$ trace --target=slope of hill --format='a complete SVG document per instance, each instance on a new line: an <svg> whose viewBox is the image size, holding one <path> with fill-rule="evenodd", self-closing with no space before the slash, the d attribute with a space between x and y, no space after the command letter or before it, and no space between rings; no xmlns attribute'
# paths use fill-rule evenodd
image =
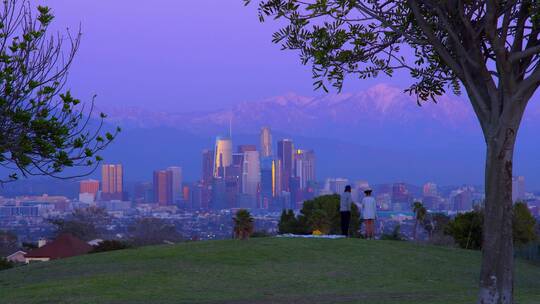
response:
<svg viewBox="0 0 540 304"><path fill-rule="evenodd" d="M478 252L418 245L404 242L367 241L355 239L335 240L288 239L265 238L246 241L221 241L188 243L175 246L150 247L84 256L45 263L0 272L0 291L3 303L219 303L451 303L474 303L476 292L480 256ZM540 303L540 267L518 262L516 291L517 303Z"/></svg>

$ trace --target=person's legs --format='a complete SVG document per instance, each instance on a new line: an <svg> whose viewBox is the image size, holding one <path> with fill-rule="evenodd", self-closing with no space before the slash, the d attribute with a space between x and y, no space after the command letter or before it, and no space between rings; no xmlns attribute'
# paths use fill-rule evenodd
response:
<svg viewBox="0 0 540 304"><path fill-rule="evenodd" d="M341 213L340 211L341 219L341 229L342 235L348 236L348 233L350 221L350 212L346 211L342 211Z"/></svg>
<svg viewBox="0 0 540 304"><path fill-rule="evenodd" d="M373 221L374 223L373 219L368 219L366 225L366 237L369 239L373 238L374 234Z"/></svg>
<svg viewBox="0 0 540 304"><path fill-rule="evenodd" d="M345 234L347 236L349 236L349 229L350 225L351 213L349 210L347 213L346 211L346 225L345 229L346 227Z"/></svg>
<svg viewBox="0 0 540 304"><path fill-rule="evenodd" d="M369 225L370 220L369 219L365 219L365 238L368 239L369 239L370 223Z"/></svg>
<svg viewBox="0 0 540 304"><path fill-rule="evenodd" d="M341 211L340 214L341 233L343 235L345 235L345 215L343 211Z"/></svg>

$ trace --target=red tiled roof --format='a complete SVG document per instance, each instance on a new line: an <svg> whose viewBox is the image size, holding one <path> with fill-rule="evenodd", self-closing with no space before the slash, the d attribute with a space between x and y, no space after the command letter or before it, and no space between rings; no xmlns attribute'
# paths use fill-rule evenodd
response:
<svg viewBox="0 0 540 304"><path fill-rule="evenodd" d="M48 243L42 247L33 250L26 254L25 258L45 258L56 259L70 257L85 254L92 250L94 248L92 246L70 234L62 234L52 242Z"/></svg>

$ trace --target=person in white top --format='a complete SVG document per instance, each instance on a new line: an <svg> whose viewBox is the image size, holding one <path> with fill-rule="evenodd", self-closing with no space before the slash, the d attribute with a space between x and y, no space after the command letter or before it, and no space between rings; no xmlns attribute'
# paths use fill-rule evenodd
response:
<svg viewBox="0 0 540 304"><path fill-rule="evenodd" d="M375 220L377 216L376 213L376 203L375 199L371 195L373 190L369 189L364 190L365 196L362 200L361 204L361 208L362 218L364 219L366 226L366 239L373 239L375 230L374 225L375 227Z"/></svg>

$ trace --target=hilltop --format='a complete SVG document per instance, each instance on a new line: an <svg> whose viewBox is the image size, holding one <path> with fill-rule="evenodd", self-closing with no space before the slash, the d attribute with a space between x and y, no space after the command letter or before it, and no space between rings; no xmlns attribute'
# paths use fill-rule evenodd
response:
<svg viewBox="0 0 540 304"><path fill-rule="evenodd" d="M171 246L160 246L89 255L39 264L0 272L0 288L3 303L215 303L425 303L474 303L475 298L480 258L479 252L387 241L300 239L263 238L246 241L213 241L188 243ZM540 268L520 261L517 265L516 303L540 303Z"/></svg>

